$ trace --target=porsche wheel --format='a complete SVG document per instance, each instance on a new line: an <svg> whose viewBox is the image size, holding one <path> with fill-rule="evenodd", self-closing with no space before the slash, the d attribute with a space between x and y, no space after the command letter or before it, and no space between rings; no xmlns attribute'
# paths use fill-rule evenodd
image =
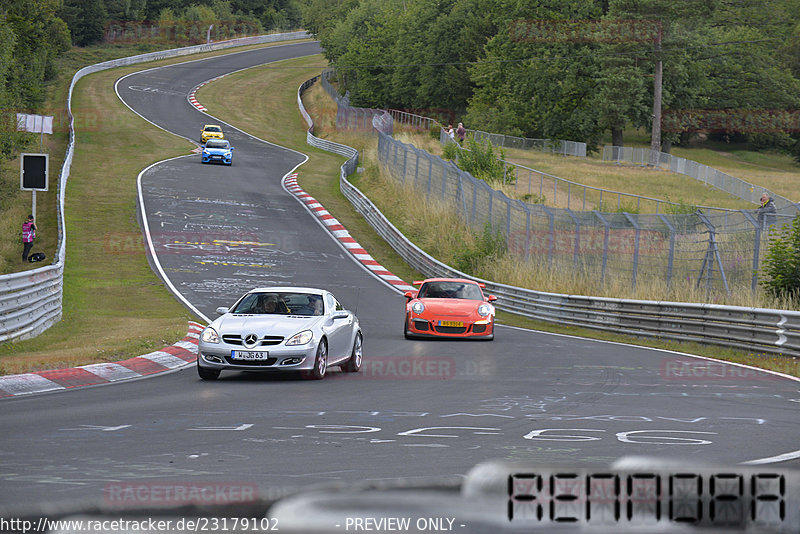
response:
<svg viewBox="0 0 800 534"><path fill-rule="evenodd" d="M327 361L328 355L326 342L323 338L320 343L317 350L313 369L311 372L311 379L319 380L324 378L327 370Z"/></svg>
<svg viewBox="0 0 800 534"><path fill-rule="evenodd" d="M359 331L356 336L353 346L350 359L345 363L341 365L342 371L354 373L359 371L361 368L363 359L362 346L362 336Z"/></svg>
<svg viewBox="0 0 800 534"><path fill-rule="evenodd" d="M409 318L407 314L405 319L404 326L404 337L407 339L412 339L412 336L409 330L408 326Z"/></svg>

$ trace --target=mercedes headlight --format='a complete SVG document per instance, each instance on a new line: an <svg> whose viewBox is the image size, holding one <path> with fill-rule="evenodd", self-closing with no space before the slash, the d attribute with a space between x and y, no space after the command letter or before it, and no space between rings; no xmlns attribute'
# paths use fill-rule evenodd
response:
<svg viewBox="0 0 800 534"><path fill-rule="evenodd" d="M208 326L201 334L201 341L208 343L219 343L220 341L219 336L215 329Z"/></svg>
<svg viewBox="0 0 800 534"><path fill-rule="evenodd" d="M487 317L491 312L491 307L487 304L481 304L478 308L478 314L482 317Z"/></svg>
<svg viewBox="0 0 800 534"><path fill-rule="evenodd" d="M419 301L417 301L413 303L411 307L413 312L418 315L423 313L425 308L423 303Z"/></svg>
<svg viewBox="0 0 800 534"><path fill-rule="evenodd" d="M296 334L289 339L286 343L287 346L294 345L304 345L310 342L313 338L313 332L310 330L306 330Z"/></svg>

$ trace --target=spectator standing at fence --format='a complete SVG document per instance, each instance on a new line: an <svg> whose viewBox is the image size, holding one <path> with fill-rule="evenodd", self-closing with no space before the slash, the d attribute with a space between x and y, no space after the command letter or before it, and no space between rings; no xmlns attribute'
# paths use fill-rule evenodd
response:
<svg viewBox="0 0 800 534"><path fill-rule="evenodd" d="M761 197L761 204L757 211L759 226L763 229L769 226L775 225L777 220L777 210L773 199L769 196L767 192L764 192Z"/></svg>
<svg viewBox="0 0 800 534"><path fill-rule="evenodd" d="M445 131L447 131L446 132L450 139L454 139L455 135L455 132L452 126L453 125L448 125Z"/></svg>
<svg viewBox="0 0 800 534"><path fill-rule="evenodd" d="M455 133L456 133L457 136L460 144L463 144L466 134L466 130L463 125L463 123L459 122Z"/></svg>
<svg viewBox="0 0 800 534"><path fill-rule="evenodd" d="M28 260L28 256L33 245L34 240L36 236L36 227L34 221L34 217L31 213L23 224L22 229L22 240L23 244L22 261L24 262Z"/></svg>

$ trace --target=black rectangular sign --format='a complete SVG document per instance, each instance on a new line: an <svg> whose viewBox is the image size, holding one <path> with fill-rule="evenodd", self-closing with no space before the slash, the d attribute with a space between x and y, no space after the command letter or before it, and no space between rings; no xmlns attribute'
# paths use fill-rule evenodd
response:
<svg viewBox="0 0 800 534"><path fill-rule="evenodd" d="M21 190L29 190L48 191L48 154L38 154L22 153L21 158L20 182Z"/></svg>

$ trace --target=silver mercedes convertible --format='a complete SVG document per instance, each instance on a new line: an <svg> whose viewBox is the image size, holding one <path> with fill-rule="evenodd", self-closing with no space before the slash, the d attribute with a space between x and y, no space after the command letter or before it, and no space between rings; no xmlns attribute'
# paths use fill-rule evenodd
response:
<svg viewBox="0 0 800 534"><path fill-rule="evenodd" d="M221 316L204 329L200 337L197 367L200 378L210 380L218 378L222 370L253 371L300 371L311 378L323 379L329 367L339 365L344 372L358 372L362 364L362 335L359 322L355 314L345 309L331 293L321 289L286 287L255 288L244 295L230 308L221 307L216 310Z"/></svg>

